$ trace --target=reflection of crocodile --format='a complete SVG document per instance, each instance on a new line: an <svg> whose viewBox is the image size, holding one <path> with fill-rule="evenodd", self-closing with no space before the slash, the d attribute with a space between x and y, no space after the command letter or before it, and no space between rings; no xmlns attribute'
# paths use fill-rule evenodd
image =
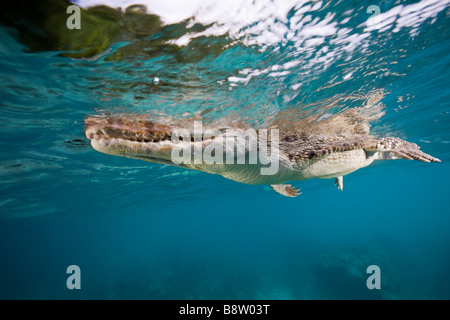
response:
<svg viewBox="0 0 450 320"><path fill-rule="evenodd" d="M280 130L279 149L279 169L274 175L260 175L260 169L265 166L260 163L252 164L227 163L222 164L201 162L183 163L176 166L220 175L229 179L248 184L262 184L271 185L272 189L285 196L294 197L299 194L298 189L294 189L291 185L282 183L297 180L305 180L313 178L335 178L338 189L343 190L343 176L368 165L378 159L412 159L427 162L440 162L440 160L420 151L418 145L396 138L376 138L361 130L350 135L345 133L325 133L304 135L287 131ZM94 149L104 153L138 159L162 164L175 165L172 161L172 151L180 142L172 140L172 134L176 129L181 129L180 125L168 125L130 117L104 118L95 118L91 117L86 119L86 135ZM199 148L204 151L209 145L210 150L215 137L208 138L204 137L199 140L195 139L181 142L194 150ZM248 148L244 151L248 153Z"/></svg>

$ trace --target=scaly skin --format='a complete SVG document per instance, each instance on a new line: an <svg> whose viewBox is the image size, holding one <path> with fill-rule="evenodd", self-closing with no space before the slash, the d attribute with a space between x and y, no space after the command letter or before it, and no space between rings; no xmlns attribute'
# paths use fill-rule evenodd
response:
<svg viewBox="0 0 450 320"><path fill-rule="evenodd" d="M343 183L342 176L369 165L376 159L412 159L427 162L440 162L440 160L422 152L418 145L396 138L376 138L365 132L356 132L352 134L335 132L324 134L305 134L280 131L279 142L279 165L276 172L270 175L261 175L261 168L267 168L268 164L263 164L259 161L254 164L240 164L234 159L233 163L227 164L210 163L205 161L186 163L174 164L172 160L172 152L175 147L182 145L189 148L203 151L214 142L215 137L211 138L204 137L197 140L193 138L189 141L172 141L172 133L176 130L185 128L153 122L133 117L121 117L99 118L90 117L85 120L86 126L86 137L91 140L91 144L94 149L103 153L181 167L216 174L235 181L248 184L260 184L271 185L275 191L286 196L293 197L299 195L298 190L289 185L282 184L291 181L318 178L324 179L335 178L339 189L343 190ZM234 138L227 136L226 130L221 129L225 141ZM243 151L248 160L249 147L248 143ZM269 143L269 152L273 149ZM244 142L249 142L247 135Z"/></svg>

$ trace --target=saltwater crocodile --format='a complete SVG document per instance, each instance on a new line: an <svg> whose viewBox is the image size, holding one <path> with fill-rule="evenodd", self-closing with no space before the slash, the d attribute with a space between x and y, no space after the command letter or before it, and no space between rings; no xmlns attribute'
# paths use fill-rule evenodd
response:
<svg viewBox="0 0 450 320"><path fill-rule="evenodd" d="M248 162L251 149L249 135L241 136L241 145L244 145L245 163L236 161L239 151L235 150L234 161L223 161L223 163L212 163L203 159L199 161L176 162L173 158L175 148L180 148L180 145L193 151L198 150L202 152L210 150L213 143L218 144L217 132L222 135L220 144L225 145L225 141L237 138L227 133L231 127L209 127L216 130L214 135L180 136L174 140L174 134L181 129L192 133L192 127L188 128L180 123L165 123L149 121L141 117L131 116L86 117L86 137L91 140L92 147L99 152L196 170L217 174L229 179L243 183L257 185L270 185L274 191L289 197L295 197L300 194L299 190L285 182L315 178L327 179L333 177L339 190L343 190L343 176L371 164L374 160L385 159L400 159L419 160L425 162L440 162L440 160L422 152L418 145L393 137L378 138L369 134L368 126L364 123L360 123L349 117L334 117L328 120L311 122L299 130L280 128L275 150L273 139L268 139L268 152L277 154L277 170L269 174L261 175L261 168L268 167L267 163L257 162L252 164Z"/></svg>

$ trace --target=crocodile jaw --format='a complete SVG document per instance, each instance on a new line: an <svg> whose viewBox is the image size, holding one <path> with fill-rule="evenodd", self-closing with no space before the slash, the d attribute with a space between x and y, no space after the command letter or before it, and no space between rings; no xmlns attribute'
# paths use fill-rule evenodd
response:
<svg viewBox="0 0 450 320"><path fill-rule="evenodd" d="M172 127L165 125L143 120L130 120L126 118L98 118L90 117L85 119L86 128L85 133L87 138L91 140L91 144L94 149L100 152L107 154L137 159L152 162L182 167L186 167L182 164L178 165L174 164L171 159L171 153L176 144L171 141L172 133L174 129Z"/></svg>

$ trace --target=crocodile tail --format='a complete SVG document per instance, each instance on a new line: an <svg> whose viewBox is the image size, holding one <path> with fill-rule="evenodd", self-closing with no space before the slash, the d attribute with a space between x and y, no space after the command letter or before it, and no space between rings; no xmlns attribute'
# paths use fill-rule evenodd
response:
<svg viewBox="0 0 450 320"><path fill-rule="evenodd" d="M416 144L397 138L381 138L375 140L372 146L364 148L366 151L377 152L378 154L378 159L400 159L417 160L425 162L442 162L439 159L420 151L420 147Z"/></svg>

